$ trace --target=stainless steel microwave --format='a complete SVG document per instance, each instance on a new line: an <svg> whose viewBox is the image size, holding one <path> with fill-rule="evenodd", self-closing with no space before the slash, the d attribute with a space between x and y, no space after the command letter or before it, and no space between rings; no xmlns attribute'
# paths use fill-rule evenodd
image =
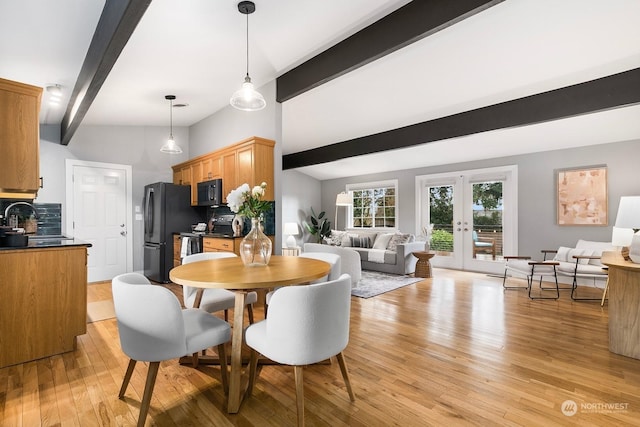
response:
<svg viewBox="0 0 640 427"><path fill-rule="evenodd" d="M198 183L197 185L198 203L199 206L216 206L222 204L222 179L217 179Z"/></svg>

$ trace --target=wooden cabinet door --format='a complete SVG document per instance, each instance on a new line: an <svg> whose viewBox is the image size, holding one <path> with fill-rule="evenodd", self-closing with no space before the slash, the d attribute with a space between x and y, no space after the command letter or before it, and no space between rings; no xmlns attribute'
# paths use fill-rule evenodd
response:
<svg viewBox="0 0 640 427"><path fill-rule="evenodd" d="M173 173L173 183L177 185L181 185L182 183L182 171L180 170L174 170Z"/></svg>
<svg viewBox="0 0 640 427"><path fill-rule="evenodd" d="M237 160L236 164L237 170L236 175L238 186L244 183L248 183L250 187L260 184L255 182L254 165L253 146L246 147L240 148L236 151L236 158Z"/></svg>
<svg viewBox="0 0 640 427"><path fill-rule="evenodd" d="M39 117L40 101L42 90L41 88L7 80L0 78L0 140L2 147L3 166L0 170L0 193L17 193L16 196L21 197L21 193L35 197L40 184L39 167ZM1 197L11 197L11 194L2 194Z"/></svg>
<svg viewBox="0 0 640 427"><path fill-rule="evenodd" d="M202 162L196 162L191 165L190 171L191 177L191 204L195 206L198 204L197 183L202 181Z"/></svg>
<svg viewBox="0 0 640 427"><path fill-rule="evenodd" d="M237 169L236 155L236 151L234 150L223 154L222 159L222 164L223 166L222 171L223 195L223 199L226 203L226 196L231 190L236 189L238 185L236 169Z"/></svg>
<svg viewBox="0 0 640 427"><path fill-rule="evenodd" d="M222 178L222 156L210 156L202 161L202 169L203 181L215 179Z"/></svg>

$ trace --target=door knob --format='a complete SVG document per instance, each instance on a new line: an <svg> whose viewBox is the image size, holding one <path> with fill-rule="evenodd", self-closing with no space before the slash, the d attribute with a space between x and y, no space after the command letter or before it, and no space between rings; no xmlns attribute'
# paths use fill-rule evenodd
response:
<svg viewBox="0 0 640 427"><path fill-rule="evenodd" d="M119 226L122 227L122 228L126 226L125 225L124 223Z"/></svg>
<svg viewBox="0 0 640 427"><path fill-rule="evenodd" d="M123 236L126 236L127 234L127 232L126 231L122 231L119 233Z"/></svg>

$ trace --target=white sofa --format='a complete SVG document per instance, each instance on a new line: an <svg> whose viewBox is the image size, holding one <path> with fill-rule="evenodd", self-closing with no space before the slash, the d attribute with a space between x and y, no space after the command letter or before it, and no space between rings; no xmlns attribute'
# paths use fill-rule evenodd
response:
<svg viewBox="0 0 640 427"><path fill-rule="evenodd" d="M361 277L361 271L360 256L356 251L349 248L344 248L337 246L333 246L315 243L304 243L303 250L305 253L312 252L333 253L340 256L341 266L341 273L350 274L352 287L356 287Z"/></svg>
<svg viewBox="0 0 640 427"><path fill-rule="evenodd" d="M344 248L349 248L356 251L360 256L361 269L404 275L414 273L417 259L412 252L425 250L425 242L416 242L413 235L394 232L353 229L342 231L332 230L331 237L326 240L326 244Z"/></svg>

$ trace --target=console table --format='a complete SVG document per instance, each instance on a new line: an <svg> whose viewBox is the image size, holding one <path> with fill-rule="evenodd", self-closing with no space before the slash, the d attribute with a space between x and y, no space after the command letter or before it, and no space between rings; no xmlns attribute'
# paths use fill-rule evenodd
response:
<svg viewBox="0 0 640 427"><path fill-rule="evenodd" d="M640 264L636 264L630 261L626 261L619 252L603 252L602 263L608 267L609 284L609 351L633 358L640 359Z"/></svg>

